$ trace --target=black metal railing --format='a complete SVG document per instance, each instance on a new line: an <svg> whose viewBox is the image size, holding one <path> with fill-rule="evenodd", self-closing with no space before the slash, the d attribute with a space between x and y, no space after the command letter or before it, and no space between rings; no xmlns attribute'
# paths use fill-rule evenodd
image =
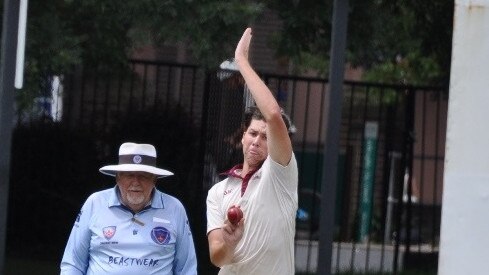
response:
<svg viewBox="0 0 489 275"><path fill-rule="evenodd" d="M155 143L161 156L161 165L173 169L177 176L159 185L162 190L178 197L186 206L194 233L199 259L200 274L211 274L216 271L209 262L205 226L205 200L207 191L219 178L218 174L241 160L239 127L244 109L250 101L241 77L234 72L210 72L191 65L134 60L127 67L114 70L110 74L81 69L63 77L62 103L61 114L30 112L31 118L19 120L14 137L7 251L15 256L26 249L35 252L26 238L35 226L18 217L26 214L21 202L28 201L35 205L40 203L38 194L48 194L44 209L36 207L27 214L51 225L34 229L42 242L35 242L41 251L48 246L52 252L44 255L59 260L72 223L68 217L74 217L89 193L114 184L109 179L98 175L97 168L115 160L119 143L128 139ZM345 81L339 147L334 240L332 265L334 273L346 271L396 273L417 264L417 258L431 256L438 252L444 149L448 95L447 88L424 87ZM296 267L298 273L314 273L321 260L317 252L318 245L324 136L327 129L323 117L329 105L339 103L327 102L328 84L327 79L268 74L261 74L283 108L290 116L298 131L291 137L299 167L299 210L297 214ZM437 268L435 261L428 264L427 268ZM51 233L53 226L58 233L54 238Z"/></svg>

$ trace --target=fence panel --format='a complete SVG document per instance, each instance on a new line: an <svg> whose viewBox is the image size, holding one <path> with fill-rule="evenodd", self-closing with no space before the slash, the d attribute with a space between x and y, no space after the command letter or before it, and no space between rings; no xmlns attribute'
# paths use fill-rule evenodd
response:
<svg viewBox="0 0 489 275"><path fill-rule="evenodd" d="M219 173L242 160L240 124L245 107L250 104L242 78L235 71L206 72L196 66L133 60L128 67L105 74L81 69L63 79L63 102L55 121L47 121L45 117L34 116L30 119L20 119L14 137L7 251L13 256L28 251L51 251L43 255L59 260L72 224L69 217L74 217L88 194L114 184L109 178L98 175L98 167L115 161L119 143L126 140L153 142L157 147L162 159L160 165L175 171L177 176L158 186L181 199L187 208L198 251L200 274L212 274L217 270L209 263L205 226L205 199L207 191L219 178ZM333 272L354 271L360 272L375 271L393 273L419 263L419 258L435 258L438 248L447 106L447 89L431 87L414 87L345 81L340 134L333 256ZM297 128L292 140L299 167L299 208L296 221L296 272L314 273L321 258L317 255L319 228L324 137L327 130L323 115L331 102L325 102L328 86L327 79L266 74L261 75ZM32 225L20 216L34 217L37 232L36 248L31 246L34 241L24 237L31 235ZM26 200L32 205L28 214L22 206ZM429 262L427 268L436 268L436 263ZM48 199L44 200L37 194L45 194Z"/></svg>
<svg viewBox="0 0 489 275"><path fill-rule="evenodd" d="M419 263L416 259L431 257L438 252L439 219L440 201L427 199L441 196L441 179L447 99L446 89L427 87L416 87L345 81L338 164L334 249L333 258L333 272L338 273L346 271L395 273L402 268L409 268ZM323 151L323 142L327 128L322 117L329 103L323 100L328 91L328 82L324 79L265 74L261 75L276 97L279 103L290 116L297 129L292 139L299 166L299 210L297 214L296 247L296 268L298 272L315 273L318 262L317 249L318 245ZM241 149L234 130L238 128L246 102L246 90L239 76L229 79L212 78L210 86L206 146L206 179L203 184L208 188L218 180L218 173L241 161ZM430 192L416 193L421 183ZM431 262L428 267L436 269L436 262ZM420 204L419 196L424 198Z"/></svg>

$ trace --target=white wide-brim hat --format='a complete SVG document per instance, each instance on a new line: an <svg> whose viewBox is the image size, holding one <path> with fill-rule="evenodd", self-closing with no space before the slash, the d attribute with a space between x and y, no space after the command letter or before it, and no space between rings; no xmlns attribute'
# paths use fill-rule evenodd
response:
<svg viewBox="0 0 489 275"><path fill-rule="evenodd" d="M99 169L100 172L107 175L114 176L119 172L145 172L153 174L160 178L173 175L173 173L167 170L156 167L156 158L157 156L155 147L150 144L140 144L127 142L121 145L119 149L119 164L115 165L108 165Z"/></svg>

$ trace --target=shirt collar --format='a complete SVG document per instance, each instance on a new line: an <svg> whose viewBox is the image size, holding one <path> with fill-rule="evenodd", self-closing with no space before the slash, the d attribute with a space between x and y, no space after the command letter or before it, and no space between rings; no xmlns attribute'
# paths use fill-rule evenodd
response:
<svg viewBox="0 0 489 275"><path fill-rule="evenodd" d="M220 174L220 175L243 179L245 178L249 178L254 174L261 169L261 166L257 169L249 171L247 175L241 175L242 167L243 169L243 164L240 164L236 165L230 169Z"/></svg>
<svg viewBox="0 0 489 275"><path fill-rule="evenodd" d="M225 176L241 177L240 174L242 173L238 172L238 170L242 170L243 166L243 164L239 164L232 167L232 168L226 171L221 173L220 175Z"/></svg>

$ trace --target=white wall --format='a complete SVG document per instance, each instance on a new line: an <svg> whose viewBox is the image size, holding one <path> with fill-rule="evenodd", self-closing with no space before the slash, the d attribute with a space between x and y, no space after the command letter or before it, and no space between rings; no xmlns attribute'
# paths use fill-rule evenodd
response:
<svg viewBox="0 0 489 275"><path fill-rule="evenodd" d="M447 140L446 144L444 186L439 263L438 274L443 275L469 275L489 274L489 135L489 0L455 0L455 8L450 93L448 113Z"/></svg>

